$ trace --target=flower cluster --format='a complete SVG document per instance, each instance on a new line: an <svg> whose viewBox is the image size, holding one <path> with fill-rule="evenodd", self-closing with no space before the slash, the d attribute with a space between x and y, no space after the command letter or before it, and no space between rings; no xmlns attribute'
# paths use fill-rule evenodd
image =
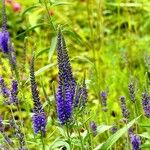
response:
<svg viewBox="0 0 150 150"><path fill-rule="evenodd" d="M33 113L34 113L32 117L33 121L34 131L36 135L40 130L44 136L45 134L45 129L47 120L46 122L46 116L42 107L41 100L40 102L39 94L37 88L36 79L35 81L34 66L34 55L31 61L30 70L30 78L31 86L32 96L34 104L34 106Z"/></svg>
<svg viewBox="0 0 150 150"><path fill-rule="evenodd" d="M12 83L12 87L10 91L5 84L4 80L1 76L0 78L0 87L2 95L4 98L4 103L7 104L16 104L16 106L19 102L18 97L17 99L18 91L18 81L17 80L13 80Z"/></svg>
<svg viewBox="0 0 150 150"><path fill-rule="evenodd" d="M107 93L105 91L101 91L100 95L102 103L103 111L107 111Z"/></svg>
<svg viewBox="0 0 150 150"><path fill-rule="evenodd" d="M87 101L87 90L85 82L85 77L81 86L77 86L74 98L74 107L78 107L82 109L83 108L84 108Z"/></svg>
<svg viewBox="0 0 150 150"><path fill-rule="evenodd" d="M17 124L12 116L11 115L10 121L10 123L11 129L12 127L15 131L15 135L16 137L19 141L19 150L27 150L27 148L25 148L25 142L24 135L21 130L20 125Z"/></svg>
<svg viewBox="0 0 150 150"><path fill-rule="evenodd" d="M97 134L97 126L95 122L93 120L90 124L90 127L94 136L98 135Z"/></svg>
<svg viewBox="0 0 150 150"><path fill-rule="evenodd" d="M2 17L3 15L2 22L2 31L0 33L0 47L3 53L8 53L9 52L9 48L10 40L9 34L7 30L6 24L7 20L5 6L5 0L2 0Z"/></svg>
<svg viewBox="0 0 150 150"><path fill-rule="evenodd" d="M11 145L15 144L13 142L8 136L5 132L5 127L3 123L1 116L0 119L0 131L4 138L6 143L10 145Z"/></svg>
<svg viewBox="0 0 150 150"><path fill-rule="evenodd" d="M8 98L10 94L10 92L9 90L6 86L4 80L1 76L0 79L0 86L2 95L4 98Z"/></svg>
<svg viewBox="0 0 150 150"><path fill-rule="evenodd" d="M147 118L150 118L150 95L149 97L148 93L144 92L142 95L142 104L145 115Z"/></svg>
<svg viewBox="0 0 150 150"><path fill-rule="evenodd" d="M134 85L135 84L131 83L128 85L128 89L129 91L130 97L133 103L135 103L135 92Z"/></svg>
<svg viewBox="0 0 150 150"><path fill-rule="evenodd" d="M141 141L139 136L132 133L131 135L130 133L130 138L132 146L132 150L141 150L140 145L141 147Z"/></svg>
<svg viewBox="0 0 150 150"><path fill-rule="evenodd" d="M120 100L122 112L124 119L128 119L129 117L129 112L126 106L125 98L126 97L122 96L121 95Z"/></svg>
<svg viewBox="0 0 150 150"><path fill-rule="evenodd" d="M10 103L17 104L19 103L17 96L18 92L18 81L17 80L13 80L12 83L12 87L10 97Z"/></svg>
<svg viewBox="0 0 150 150"><path fill-rule="evenodd" d="M74 94L75 96L76 83L72 74L71 66L69 60L68 53L66 47L65 41L60 29L59 29L58 33L57 46L58 65L59 70L58 74L58 78L59 82L58 88L56 96L57 110L58 117L60 122L62 125L66 123L71 119L72 115L73 104Z"/></svg>

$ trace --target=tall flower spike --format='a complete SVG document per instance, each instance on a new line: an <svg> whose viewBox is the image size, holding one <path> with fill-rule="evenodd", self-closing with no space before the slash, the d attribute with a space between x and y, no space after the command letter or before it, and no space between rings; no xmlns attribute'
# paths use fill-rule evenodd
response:
<svg viewBox="0 0 150 150"><path fill-rule="evenodd" d="M12 85L10 97L10 103L12 103L17 105L19 102L17 97L18 93L18 81L17 80L13 80L12 83Z"/></svg>
<svg viewBox="0 0 150 150"><path fill-rule="evenodd" d="M57 45L57 50L58 68L59 69L58 76L58 81L59 79L57 94L56 94L57 112L59 120L62 125L66 123L71 119L72 115L73 100L75 92L75 81L72 75L71 67L69 61L69 59L66 48L65 47L65 42L62 34L60 28L58 32Z"/></svg>
<svg viewBox="0 0 150 150"><path fill-rule="evenodd" d="M71 66L69 62L69 58L66 46L65 40L63 34L62 35L62 45L63 51L64 63L67 64L63 67L66 67L68 79L70 83L71 89L72 87L73 92L75 92L76 84L75 80L73 76Z"/></svg>
<svg viewBox="0 0 150 150"><path fill-rule="evenodd" d="M37 86L35 78L34 69L34 56L33 56L31 61L30 70L30 78L31 86L32 96L34 104L33 114L34 112L32 119L33 119L34 131L36 135L40 130L44 136L45 134L45 129L47 120L46 122L46 116L42 107L41 100L40 102L39 94L37 88Z"/></svg>
<svg viewBox="0 0 150 150"><path fill-rule="evenodd" d="M88 97L87 93L87 89L85 81L85 73L84 76L82 86L82 95L81 93L82 105L81 103L82 107L83 108L84 108L87 101L87 95Z"/></svg>
<svg viewBox="0 0 150 150"><path fill-rule="evenodd" d="M104 108L102 108L105 113L107 110L107 93L105 91L101 91L100 95L102 103L102 107Z"/></svg>
<svg viewBox="0 0 150 150"><path fill-rule="evenodd" d="M95 122L93 120L90 124L90 127L94 136L98 135L97 134L97 126Z"/></svg>
<svg viewBox="0 0 150 150"><path fill-rule="evenodd" d="M145 115L147 118L150 118L150 95L149 97L148 93L144 92L142 95L142 104Z"/></svg>
<svg viewBox="0 0 150 150"><path fill-rule="evenodd" d="M0 47L3 53L8 53L9 51L9 46L10 40L9 33L8 33L6 24L7 20L5 6L5 0L2 0L2 17L3 15L2 22L2 31L0 33Z"/></svg>
<svg viewBox="0 0 150 150"><path fill-rule="evenodd" d="M126 106L125 98L126 97L122 96L120 98L121 107L123 116L125 120L126 122L129 117L129 112Z"/></svg>
<svg viewBox="0 0 150 150"><path fill-rule="evenodd" d="M134 85L135 84L131 83L128 85L128 89L129 91L130 97L133 103L135 103L135 92Z"/></svg>
<svg viewBox="0 0 150 150"><path fill-rule="evenodd" d="M0 79L0 84L1 92L4 98L5 98L9 97L10 93L9 89L6 87L4 80L1 76Z"/></svg>

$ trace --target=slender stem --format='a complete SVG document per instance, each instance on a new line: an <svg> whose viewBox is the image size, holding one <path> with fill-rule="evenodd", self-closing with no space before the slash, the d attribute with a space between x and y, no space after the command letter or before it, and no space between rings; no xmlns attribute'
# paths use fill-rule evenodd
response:
<svg viewBox="0 0 150 150"><path fill-rule="evenodd" d="M70 136L68 122L66 125L66 131L68 140L70 147L71 150L72 148L71 141L71 137Z"/></svg>
<svg viewBox="0 0 150 150"><path fill-rule="evenodd" d="M126 142L127 142L126 145L126 150L130 149L129 148L129 140L128 133L128 129L127 132L126 137L127 135ZM127 127L127 121L126 123L126 129Z"/></svg>
<svg viewBox="0 0 150 150"><path fill-rule="evenodd" d="M54 25L52 21L52 19L49 13L49 11L46 0L44 0L44 4L47 12L48 18L55 32L55 30L56 30Z"/></svg>
<svg viewBox="0 0 150 150"><path fill-rule="evenodd" d="M41 137L42 149L45 150L45 142L44 144L43 134L41 130Z"/></svg>
<svg viewBox="0 0 150 150"><path fill-rule="evenodd" d="M135 99L134 107L134 111L135 119L138 115L137 112L136 101ZM137 128L138 128L137 124L137 120L136 123L136 134L137 132Z"/></svg>
<svg viewBox="0 0 150 150"><path fill-rule="evenodd" d="M84 150L84 147L82 137L80 133L78 122L76 120L77 126L78 129L77 129L79 136L81 144L81 149Z"/></svg>

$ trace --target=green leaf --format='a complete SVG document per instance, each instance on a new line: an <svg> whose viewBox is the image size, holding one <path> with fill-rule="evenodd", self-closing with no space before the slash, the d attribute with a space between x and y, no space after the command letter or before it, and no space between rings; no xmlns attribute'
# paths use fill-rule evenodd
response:
<svg viewBox="0 0 150 150"><path fill-rule="evenodd" d="M49 149L52 150L53 150L57 148L66 147L67 150L70 150L70 147L68 143L67 142L60 139L56 140L51 144L51 145Z"/></svg>
<svg viewBox="0 0 150 150"><path fill-rule="evenodd" d="M150 143L147 143L140 146L142 147L140 148L144 149L147 148L145 149L149 150L150 146Z"/></svg>
<svg viewBox="0 0 150 150"><path fill-rule="evenodd" d="M57 128L62 136L66 138L67 136L64 129L60 127L57 127Z"/></svg>
<svg viewBox="0 0 150 150"><path fill-rule="evenodd" d="M102 142L101 144L100 144L95 148L93 149L95 150L99 150L103 144Z"/></svg>
<svg viewBox="0 0 150 150"><path fill-rule="evenodd" d="M47 65L35 72L35 76L37 76L44 72L50 68L56 65L56 63L52 63L52 64Z"/></svg>
<svg viewBox="0 0 150 150"><path fill-rule="evenodd" d="M25 10L22 14L23 17L26 13L27 13L36 8L42 7L38 4L35 5L30 7L26 9Z"/></svg>
<svg viewBox="0 0 150 150"><path fill-rule="evenodd" d="M38 51L36 55L36 58L43 54L43 53L48 52L49 48L45 48L45 49Z"/></svg>
<svg viewBox="0 0 150 150"><path fill-rule="evenodd" d="M140 116L136 118L130 122L124 127L117 131L116 133L109 137L107 141L103 144L102 145L100 149L101 150L108 150L121 136L126 133L131 126L142 116L140 114Z"/></svg>
<svg viewBox="0 0 150 150"><path fill-rule="evenodd" d="M150 139L150 133L146 132L143 133L138 135L144 138Z"/></svg>
<svg viewBox="0 0 150 150"><path fill-rule="evenodd" d="M112 129L112 126L106 125L100 125L102 126L98 126L97 129L98 134L100 134L110 129L111 127Z"/></svg>
<svg viewBox="0 0 150 150"><path fill-rule="evenodd" d="M53 7L61 5L68 5L72 3L66 2L55 2L55 3L51 5Z"/></svg>
<svg viewBox="0 0 150 150"><path fill-rule="evenodd" d="M14 38L17 38L19 37L22 36L30 31L34 30L35 29L44 25L49 25L45 23L40 23L38 24L37 24L28 28L27 30L21 33Z"/></svg>

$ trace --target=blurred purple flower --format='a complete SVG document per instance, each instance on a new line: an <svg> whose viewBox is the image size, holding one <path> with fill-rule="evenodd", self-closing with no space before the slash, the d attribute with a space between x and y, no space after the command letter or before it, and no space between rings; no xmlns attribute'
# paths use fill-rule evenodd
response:
<svg viewBox="0 0 150 150"><path fill-rule="evenodd" d="M145 115L147 118L150 118L150 97L148 93L144 92L143 94L142 92L142 104Z"/></svg>
<svg viewBox="0 0 150 150"><path fill-rule="evenodd" d="M17 80L13 80L12 83L12 87L10 97L10 103L17 104L19 103L17 96L18 94L18 81Z"/></svg>
<svg viewBox="0 0 150 150"><path fill-rule="evenodd" d="M90 127L94 136L98 135L97 134L97 126L95 122L93 120L90 124Z"/></svg>
<svg viewBox="0 0 150 150"><path fill-rule="evenodd" d="M129 112L126 106L125 97L123 96L120 97L121 108L124 119L126 119L126 121L129 117Z"/></svg>
<svg viewBox="0 0 150 150"><path fill-rule="evenodd" d="M2 94L4 98L8 98L10 94L10 92L8 88L6 86L3 78L1 76L0 79L0 86L1 90L0 88Z"/></svg>
<svg viewBox="0 0 150 150"><path fill-rule="evenodd" d="M107 93L105 91L101 91L100 95L102 103L102 105L103 109L102 107L103 111L105 111L106 113L107 109Z"/></svg>
<svg viewBox="0 0 150 150"><path fill-rule="evenodd" d="M141 141L139 136L134 134L130 134L130 138L132 146L132 150L141 150L140 145L141 147Z"/></svg>
<svg viewBox="0 0 150 150"><path fill-rule="evenodd" d="M135 84L131 83L128 85L128 89L129 91L130 97L133 103L135 103L135 92L134 85Z"/></svg>
<svg viewBox="0 0 150 150"><path fill-rule="evenodd" d="M9 43L10 39L8 31L1 31L0 34L0 47L3 53L8 53L9 51Z"/></svg>

